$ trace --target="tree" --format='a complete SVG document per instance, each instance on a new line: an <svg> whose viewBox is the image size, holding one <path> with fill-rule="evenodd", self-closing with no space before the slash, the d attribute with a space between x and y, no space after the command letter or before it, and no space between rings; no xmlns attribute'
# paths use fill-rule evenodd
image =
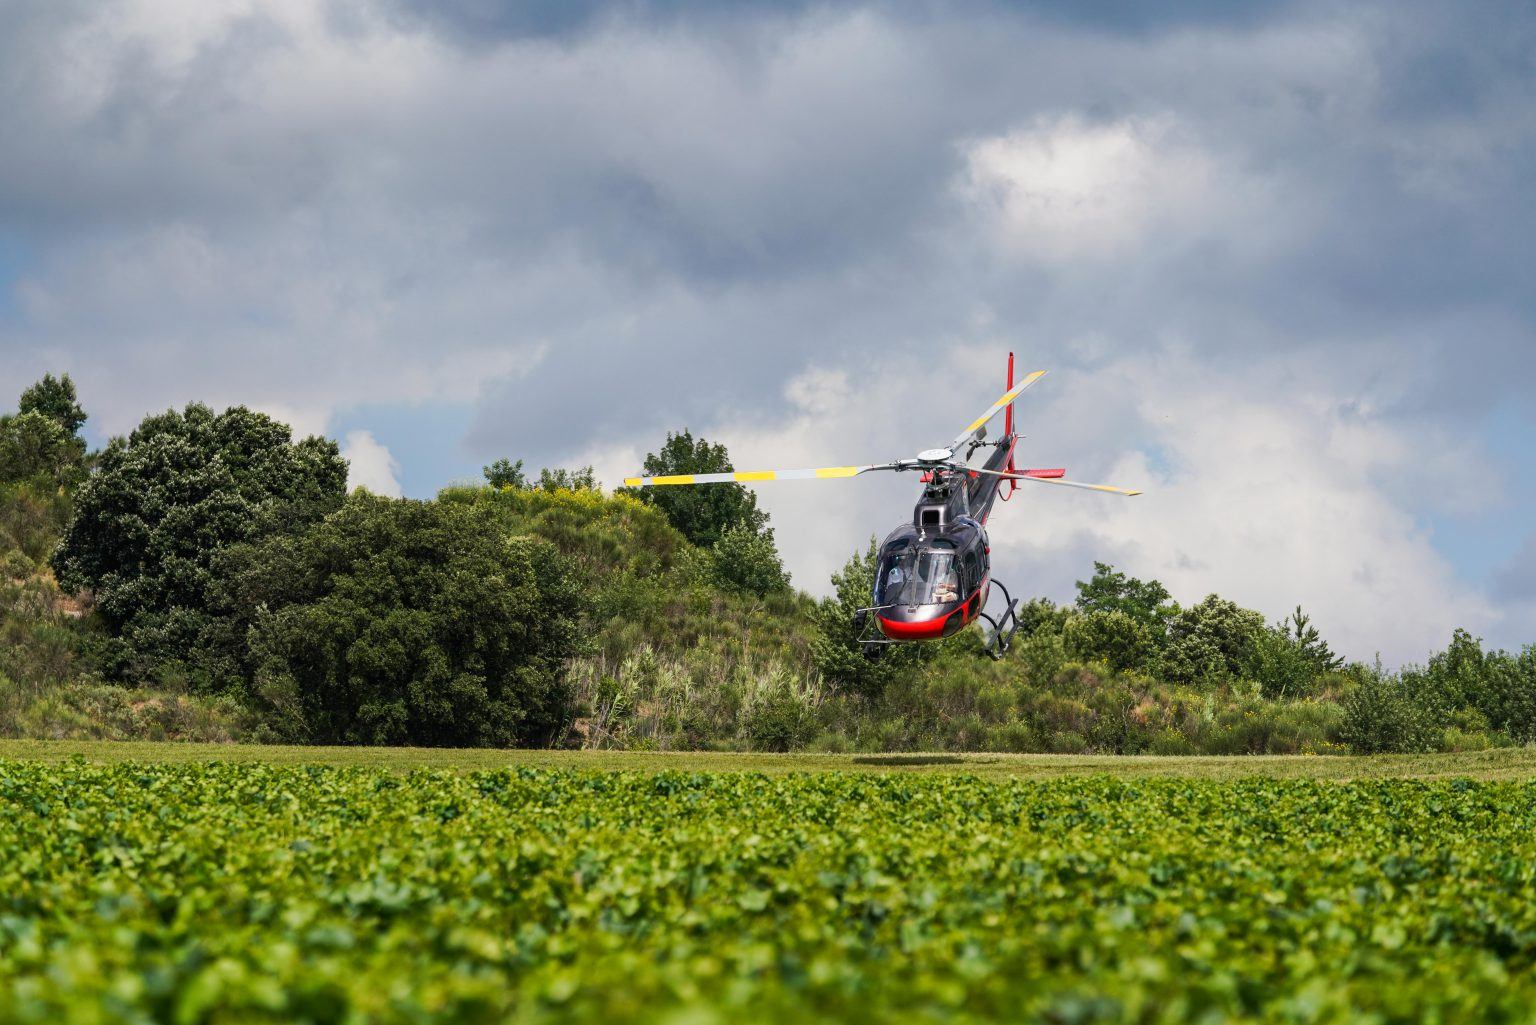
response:
<svg viewBox="0 0 1536 1025"><path fill-rule="evenodd" d="M76 400L74 384L67 374L59 380L48 374L21 393L17 414L0 417L0 485L28 483L36 487L72 488L84 477L86 466L86 445L77 432L88 417Z"/></svg>
<svg viewBox="0 0 1536 1025"><path fill-rule="evenodd" d="M523 460L520 459L513 463L504 458L500 458L483 468L484 475L490 486L499 489L526 489L528 485L523 468Z"/></svg>
<svg viewBox="0 0 1536 1025"><path fill-rule="evenodd" d="M1141 620L1120 609L1100 609L1071 615L1065 622L1062 631L1063 644L1068 655L1082 661L1101 661L1118 670L1138 669L1145 671L1156 650L1152 630Z"/></svg>
<svg viewBox="0 0 1536 1025"><path fill-rule="evenodd" d="M583 599L557 550L540 539L506 536L489 510L448 503L390 499L358 492L336 513L292 535L276 535L229 551L218 603L233 622L224 643L234 642L250 691L277 736L320 743L405 744L436 746L534 746L548 743L564 725L569 711L563 665L578 649ZM241 658L237 644L243 636L250 646Z"/></svg>
<svg viewBox="0 0 1536 1025"><path fill-rule="evenodd" d="M589 490L599 490L599 485L595 478L593 467L589 465L576 470L542 468L537 488L544 491L566 490L570 491Z"/></svg>
<svg viewBox="0 0 1536 1025"><path fill-rule="evenodd" d="M674 526L699 547L711 547L732 527L743 527L758 533L767 525L768 515L757 508L756 496L739 484L723 483L692 487L688 486L626 489L628 493L661 509ZM655 476L729 472L734 469L724 446L710 443L685 431L669 434L660 452L648 454L643 463L644 475Z"/></svg>
<svg viewBox="0 0 1536 1025"><path fill-rule="evenodd" d="M511 463L503 457L482 469L489 486L498 489L558 491L599 490L593 468L589 465L576 470L545 468L541 470L536 484L529 481L523 469L523 459Z"/></svg>
<svg viewBox="0 0 1536 1025"><path fill-rule="evenodd" d="M772 592L787 590L790 577L784 570L774 542L772 528L766 528L758 533L740 525L728 529L710 550L713 575L717 583L723 588L762 597Z"/></svg>
<svg viewBox="0 0 1536 1025"><path fill-rule="evenodd" d="M1113 566L1095 561L1094 574L1088 582L1078 581L1076 607L1083 612L1120 612L1144 626L1156 644L1160 645L1166 635L1166 621L1176 610L1164 585L1155 580L1145 582L1115 570Z"/></svg>
<svg viewBox="0 0 1536 1025"><path fill-rule="evenodd" d="M1342 699L1344 718L1341 728L1341 738L1357 755L1393 752L1415 753L1434 750L1437 731L1430 717L1413 699L1399 678L1384 672L1378 663L1373 669L1366 672L1356 688Z"/></svg>
<svg viewBox="0 0 1536 1025"><path fill-rule="evenodd" d="M1482 706L1488 657L1482 649L1481 641L1462 628L1456 628L1448 648L1431 657L1428 666L1422 671L1404 673L1417 701L1442 719L1463 708Z"/></svg>
<svg viewBox="0 0 1536 1025"><path fill-rule="evenodd" d="M862 646L862 638L881 636L872 626L861 626L855 610L871 605L878 555L878 542L872 536L867 551L855 552L840 571L832 574L833 596L819 601L812 614L819 632L812 642L812 654L816 667L826 681L841 691L871 698L878 697L890 681L903 671L919 664L923 657L921 647L913 644L882 646L871 653L880 656L872 659Z"/></svg>
<svg viewBox="0 0 1536 1025"><path fill-rule="evenodd" d="M1276 625L1277 630L1291 639L1299 649L1302 656L1319 674L1339 670L1344 664L1344 659L1334 653L1299 605L1290 617Z"/></svg>
<svg viewBox="0 0 1536 1025"><path fill-rule="evenodd" d="M1536 645L1528 645L1517 657L1501 651L1488 657L1482 707L1491 725L1508 733L1516 742L1524 744L1536 743Z"/></svg>
<svg viewBox="0 0 1536 1025"><path fill-rule="evenodd" d="M0 484L16 484L28 482L43 486L70 488L78 483L85 474L85 446L82 440L69 433L54 419L38 411L26 411L13 416L0 417Z"/></svg>
<svg viewBox="0 0 1536 1025"><path fill-rule="evenodd" d="M19 412L23 414L31 412L39 413L53 420L69 435L76 435L88 418L84 410L78 403L75 386L68 373L57 379L46 373L42 379L25 390L20 397Z"/></svg>
<svg viewBox="0 0 1536 1025"><path fill-rule="evenodd" d="M335 442L315 436L293 444L288 425L238 406L217 414L199 403L185 409L148 417L125 439L116 437L100 455L97 469L78 491L74 516L51 562L62 585L71 592L93 590L102 618L123 637L117 672L132 675L152 669L162 658L177 658L204 625L216 557L224 548L304 525L337 508L344 498L347 468Z"/></svg>
<svg viewBox="0 0 1536 1025"><path fill-rule="evenodd" d="M1258 635L1266 629L1263 616L1213 594L1195 606L1179 611L1168 620L1168 637L1162 660L1163 673L1172 681L1186 683L1213 682L1251 676L1257 651Z"/></svg>

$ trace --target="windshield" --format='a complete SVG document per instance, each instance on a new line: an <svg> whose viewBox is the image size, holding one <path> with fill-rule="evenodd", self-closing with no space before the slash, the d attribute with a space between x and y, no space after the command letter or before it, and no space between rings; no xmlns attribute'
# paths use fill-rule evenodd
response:
<svg viewBox="0 0 1536 1025"><path fill-rule="evenodd" d="M959 580L953 550L935 549L910 549L889 555L882 568L878 600L881 605L923 605L959 601Z"/></svg>

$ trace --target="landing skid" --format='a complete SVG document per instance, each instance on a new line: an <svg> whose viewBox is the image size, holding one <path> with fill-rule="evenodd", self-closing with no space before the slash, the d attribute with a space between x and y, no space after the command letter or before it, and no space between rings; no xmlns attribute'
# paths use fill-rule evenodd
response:
<svg viewBox="0 0 1536 1025"><path fill-rule="evenodd" d="M988 655L994 660L1000 660L1009 649L1013 637L1019 627L1019 622L1016 612L1017 602L1013 599L1004 585L994 579L993 583L1003 592L1006 602L1005 611L995 619L985 612L978 613L978 618L986 621L992 628L989 636L984 630L984 647Z"/></svg>
<svg viewBox="0 0 1536 1025"><path fill-rule="evenodd" d="M864 657L872 661L878 661L884 657L889 646L895 643L883 637L874 625L869 613L894 606L882 605L856 609L854 619L855 628L858 635L857 642Z"/></svg>

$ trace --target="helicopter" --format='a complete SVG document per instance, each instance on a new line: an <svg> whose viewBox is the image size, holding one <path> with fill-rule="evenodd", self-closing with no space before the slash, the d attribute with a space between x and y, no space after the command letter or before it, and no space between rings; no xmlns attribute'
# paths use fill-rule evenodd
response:
<svg viewBox="0 0 1536 1025"><path fill-rule="evenodd" d="M893 528L878 548L872 604L855 611L854 623L864 655L879 659L888 646L950 637L972 623L983 624L984 648L993 659L1002 658L1019 626L1017 601L1003 584L992 577L987 522L997 500L1007 501L1022 481L1084 489L1125 496L1142 494L1139 490L1067 480L1065 468L1015 469L1014 459L1019 438L1014 429L1013 401L1047 373L1043 370L1032 371L1015 384L1013 353L1007 355L1007 391L947 445L918 452L915 457L868 465L632 477L624 479L627 486L640 487L847 478L878 471L918 472L923 488L910 520ZM987 427L1000 411L1006 415L1002 436L988 442ZM995 614L985 611L994 585L1002 592L1005 607ZM969 465L978 451L991 450L980 466Z"/></svg>

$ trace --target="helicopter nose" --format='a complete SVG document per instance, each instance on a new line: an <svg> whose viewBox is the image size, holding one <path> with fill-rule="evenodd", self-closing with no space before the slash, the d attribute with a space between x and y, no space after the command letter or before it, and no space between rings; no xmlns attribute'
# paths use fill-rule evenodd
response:
<svg viewBox="0 0 1536 1025"><path fill-rule="evenodd" d="M887 638L896 641L911 641L937 639L944 637L948 621L954 613L946 609L943 613L927 619L912 621L893 620L882 616L879 620L881 629Z"/></svg>

